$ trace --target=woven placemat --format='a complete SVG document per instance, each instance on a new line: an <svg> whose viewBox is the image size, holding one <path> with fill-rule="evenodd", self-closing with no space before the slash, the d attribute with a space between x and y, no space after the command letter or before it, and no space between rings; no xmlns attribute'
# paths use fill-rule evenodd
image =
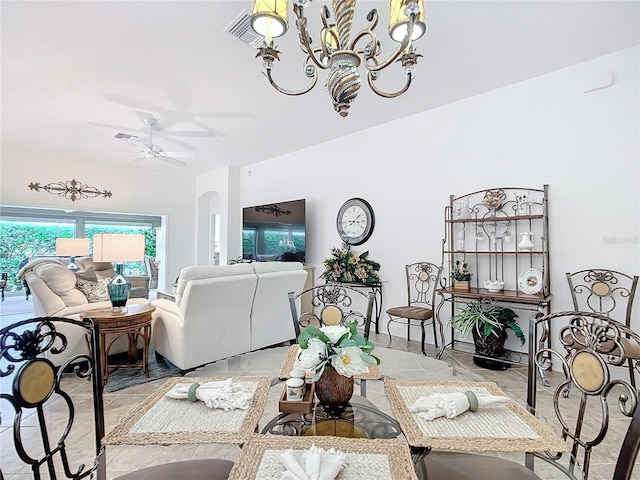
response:
<svg viewBox="0 0 640 480"><path fill-rule="evenodd" d="M196 383L202 384L211 381L219 381L228 379L223 377L176 377L168 379L160 388L127 414L113 430L104 437L103 444L108 445L128 444L133 445L156 445L214 443L242 443L255 430L264 410L270 386L270 378L265 376L232 377L233 384L242 384L249 391L253 390L253 396L250 408L246 410L237 409L228 411L208 408L203 402L193 402L168 398L163 396L177 384Z"/></svg>
<svg viewBox="0 0 640 480"><path fill-rule="evenodd" d="M454 418L439 418L432 420L424 420L414 413L410 412L408 407L420 397L437 393L462 392L470 390L476 393L507 396L494 382L405 381L386 378L385 389L391 406L405 436L411 446L468 451L518 452L569 451L566 443L546 425L513 400L505 404L495 404L482 407L475 412L466 412Z"/></svg>
<svg viewBox="0 0 640 480"><path fill-rule="evenodd" d="M299 350L299 345L295 344L288 349L285 359L278 375L279 379L285 380L290 377L289 373L293 370L298 369L302 369L297 362L297 357ZM382 378L382 376L379 365L372 365L368 365L369 371L366 373L360 374L353 376L357 380L377 380ZM313 378L315 372L307 372L307 379Z"/></svg>
<svg viewBox="0 0 640 480"><path fill-rule="evenodd" d="M346 454L345 465L335 480L417 480L408 445L403 440L387 439L354 439L330 436L294 437L275 435L252 435L243 446L239 457L230 473L229 480L250 480L258 478L262 480L279 480L285 470L279 462L279 453L293 448L295 454L307 450L313 445L326 449L334 448Z"/></svg>

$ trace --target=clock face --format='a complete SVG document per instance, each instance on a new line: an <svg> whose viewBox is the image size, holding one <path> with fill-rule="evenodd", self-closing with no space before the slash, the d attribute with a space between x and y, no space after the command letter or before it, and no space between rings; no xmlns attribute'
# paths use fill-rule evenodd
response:
<svg viewBox="0 0 640 480"><path fill-rule="evenodd" d="M353 245L358 245L363 243L372 235L374 224L374 216L372 207L365 200L358 198L353 198L344 203L338 212L337 221L337 230L342 240L346 243Z"/></svg>

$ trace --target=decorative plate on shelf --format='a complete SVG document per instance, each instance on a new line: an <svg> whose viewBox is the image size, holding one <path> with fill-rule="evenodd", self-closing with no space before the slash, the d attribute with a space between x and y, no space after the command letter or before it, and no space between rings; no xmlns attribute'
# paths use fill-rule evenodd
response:
<svg viewBox="0 0 640 480"><path fill-rule="evenodd" d="M520 274L518 280L518 284L520 291L526 294L536 294L542 289L543 285L543 278L542 274L539 270L532 268Z"/></svg>

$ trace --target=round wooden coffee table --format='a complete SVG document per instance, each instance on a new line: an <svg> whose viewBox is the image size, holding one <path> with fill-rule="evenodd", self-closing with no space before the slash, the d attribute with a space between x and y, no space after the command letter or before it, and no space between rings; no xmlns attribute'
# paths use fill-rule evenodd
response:
<svg viewBox="0 0 640 480"><path fill-rule="evenodd" d="M109 308L86 311L80 314L82 318L91 318L99 329L99 337L102 379L104 386L108 380L109 373L124 367L141 368L146 377L149 378L148 365L148 354L151 335L151 329L152 313L156 308L142 303L127 305L127 312L114 312ZM108 360L109 351L114 342L123 335L127 335L129 339L129 363L109 365ZM142 362L138 362L137 340L140 335L144 341ZM107 344L106 337L109 333L117 336Z"/></svg>

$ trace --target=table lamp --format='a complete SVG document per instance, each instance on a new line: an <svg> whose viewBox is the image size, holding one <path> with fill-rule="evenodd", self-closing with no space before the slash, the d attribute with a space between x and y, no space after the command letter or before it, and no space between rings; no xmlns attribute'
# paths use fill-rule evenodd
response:
<svg viewBox="0 0 640 480"><path fill-rule="evenodd" d="M115 276L107 286L112 307L113 312L122 312L126 311L126 305L131 289L131 283L122 276L123 267L123 263L129 261L142 261L144 258L145 236L141 234L95 234L93 241L93 259L97 262L111 262L114 264Z"/></svg>
<svg viewBox="0 0 640 480"><path fill-rule="evenodd" d="M68 267L71 271L75 272L79 270L79 268L75 263L75 257L78 256L88 255L90 250L90 243L89 239L79 238L56 238L56 255L60 257L70 257Z"/></svg>

